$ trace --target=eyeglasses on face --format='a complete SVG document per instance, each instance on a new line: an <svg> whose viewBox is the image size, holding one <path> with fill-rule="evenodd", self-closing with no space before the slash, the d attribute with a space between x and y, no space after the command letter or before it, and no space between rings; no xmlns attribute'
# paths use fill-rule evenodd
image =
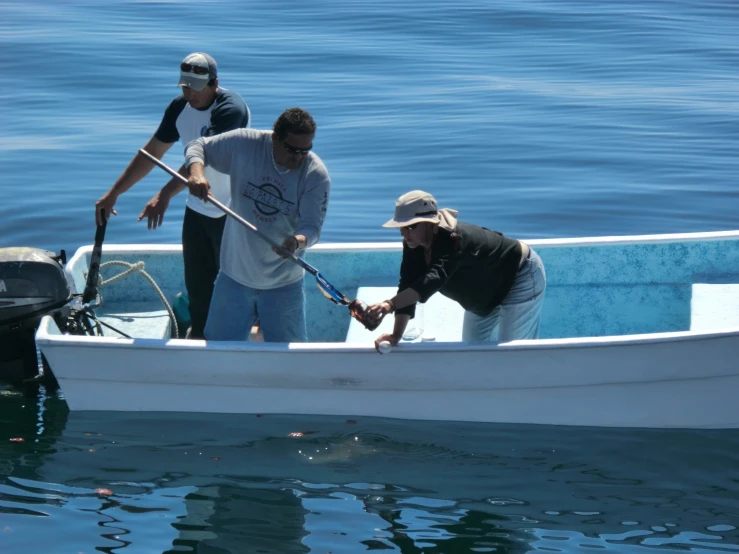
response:
<svg viewBox="0 0 739 554"><path fill-rule="evenodd" d="M193 73L197 75L205 75L209 74L208 68L200 67L202 66L193 65L186 63L181 63L181 71L188 73Z"/></svg>
<svg viewBox="0 0 739 554"><path fill-rule="evenodd" d="M297 155L305 155L309 153L312 149L312 145L307 148L299 148L289 145L284 139L279 141L285 149L287 151L292 154Z"/></svg>
<svg viewBox="0 0 739 554"><path fill-rule="evenodd" d="M399 229L404 230L412 231L419 225L419 223L415 223L413 224L404 226Z"/></svg>

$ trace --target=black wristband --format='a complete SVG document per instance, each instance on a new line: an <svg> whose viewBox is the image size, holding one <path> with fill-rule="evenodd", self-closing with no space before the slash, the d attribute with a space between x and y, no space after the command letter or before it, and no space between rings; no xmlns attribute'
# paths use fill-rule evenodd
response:
<svg viewBox="0 0 739 554"><path fill-rule="evenodd" d="M300 242L298 238L293 235L292 237L295 241L296 242L296 246L295 250L298 251L296 250L300 249Z"/></svg>
<svg viewBox="0 0 739 554"><path fill-rule="evenodd" d="M390 305L390 313L394 313L396 309L396 307L393 301L389 299L385 300L385 302Z"/></svg>

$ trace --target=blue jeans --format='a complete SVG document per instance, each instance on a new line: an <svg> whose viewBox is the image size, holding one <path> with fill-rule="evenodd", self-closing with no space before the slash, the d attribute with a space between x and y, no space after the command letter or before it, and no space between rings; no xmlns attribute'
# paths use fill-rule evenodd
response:
<svg viewBox="0 0 739 554"><path fill-rule="evenodd" d="M265 342L307 342L305 311L304 286L302 281L274 289L263 290L251 288L238 283L220 271L216 278L205 330L206 340L231 341L248 341L253 324L259 319Z"/></svg>
<svg viewBox="0 0 739 554"><path fill-rule="evenodd" d="M546 290L546 275L542 261L532 248L530 254L518 271L513 286L500 305L486 316L480 316L465 310L463 329L463 340L469 342L495 341L494 332L497 328L498 342L508 342L514 340L538 338L541 310Z"/></svg>

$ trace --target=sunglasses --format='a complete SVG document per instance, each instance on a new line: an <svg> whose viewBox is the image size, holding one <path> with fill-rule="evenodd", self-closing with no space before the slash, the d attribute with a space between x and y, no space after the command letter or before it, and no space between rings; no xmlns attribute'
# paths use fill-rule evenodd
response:
<svg viewBox="0 0 739 554"><path fill-rule="evenodd" d="M407 230L411 231L415 229L419 224L420 223L413 223L415 224L408 225L401 227L401 230Z"/></svg>
<svg viewBox="0 0 739 554"><path fill-rule="evenodd" d="M182 63L180 68L182 72L191 73L198 75L208 75L210 69L199 66L186 63Z"/></svg>
<svg viewBox="0 0 739 554"><path fill-rule="evenodd" d="M312 145L307 148L297 148L287 144L284 140L280 140L280 142L285 149L290 153L296 155L304 155L309 153L312 149Z"/></svg>

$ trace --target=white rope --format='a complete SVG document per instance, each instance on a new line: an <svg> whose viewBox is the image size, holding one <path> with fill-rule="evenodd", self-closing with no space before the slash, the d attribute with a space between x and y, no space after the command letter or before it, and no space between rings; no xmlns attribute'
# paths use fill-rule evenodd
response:
<svg viewBox="0 0 739 554"><path fill-rule="evenodd" d="M100 265L100 270L108 266L115 265L127 267L128 269L119 274L104 280L99 273L98 287L104 287L122 278L135 272L139 273L148 280L155 290L165 307L169 315L173 325L175 334L175 338L179 337L179 331L176 319L174 313L163 292L151 276L144 270L145 266L144 262L140 261L133 264L124 261L113 260L104 263Z"/></svg>

